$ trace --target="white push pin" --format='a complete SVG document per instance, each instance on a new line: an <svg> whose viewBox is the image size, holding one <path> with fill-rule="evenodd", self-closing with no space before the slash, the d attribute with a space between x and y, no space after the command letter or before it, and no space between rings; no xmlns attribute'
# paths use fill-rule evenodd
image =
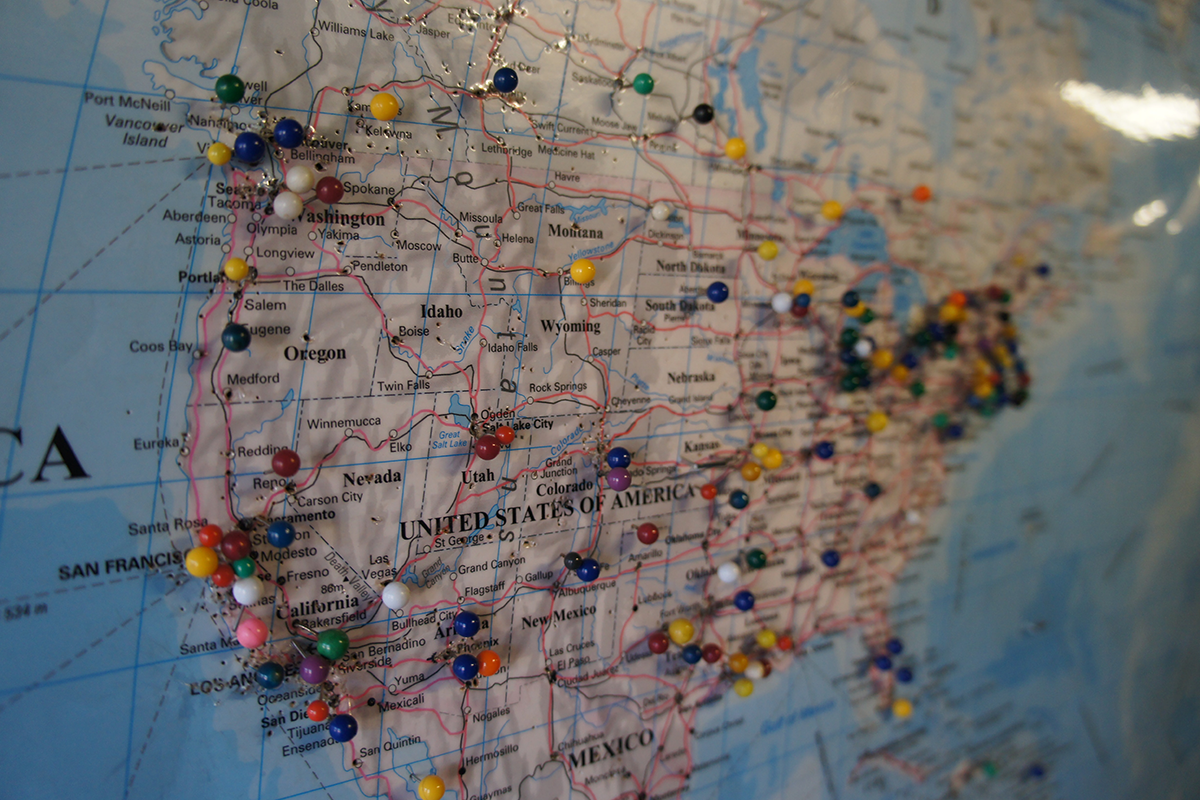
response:
<svg viewBox="0 0 1200 800"><path fill-rule="evenodd" d="M860 358L864 359L870 356L874 348L874 344L872 340L868 338L862 338L854 346L854 353Z"/></svg>
<svg viewBox="0 0 1200 800"><path fill-rule="evenodd" d="M310 167L303 165L298 165L290 168L286 173L285 182L289 190L298 194L302 194L311 190L314 186L316 182L316 174Z"/></svg>
<svg viewBox="0 0 1200 800"><path fill-rule="evenodd" d="M673 210L672 206L668 202L661 201L654 204L651 210L651 217L657 221L664 221L669 218Z"/></svg>
<svg viewBox="0 0 1200 800"><path fill-rule="evenodd" d="M915 510L910 509L906 513L906 521L910 524L916 524L921 521L921 517L919 513Z"/></svg>
<svg viewBox="0 0 1200 800"><path fill-rule="evenodd" d="M719 579L723 582L729 584L735 584L740 582L741 576L741 571L737 564L731 562L727 562L720 565L717 572Z"/></svg>
<svg viewBox="0 0 1200 800"><path fill-rule="evenodd" d="M398 581L394 581L387 584L384 588L381 595L383 604L391 610L395 611L404 607L407 603L409 599L409 592L405 586Z"/></svg>
<svg viewBox="0 0 1200 800"><path fill-rule="evenodd" d="M303 202L299 195L291 191L283 191L278 194L273 202L274 213L281 218L287 220L293 220L297 218L302 214L304 207Z"/></svg>
<svg viewBox="0 0 1200 800"><path fill-rule="evenodd" d="M257 576L251 576L237 580L232 587L233 597L238 604L245 606L256 604L263 596L263 583Z"/></svg>
<svg viewBox="0 0 1200 800"><path fill-rule="evenodd" d="M761 662L759 661L751 661L744 671L745 676L752 680L762 680L765 674L765 671Z"/></svg>
<svg viewBox="0 0 1200 800"><path fill-rule="evenodd" d="M780 292L773 295L771 301L772 308L776 313L783 314L791 310L793 303L793 296L788 292Z"/></svg>

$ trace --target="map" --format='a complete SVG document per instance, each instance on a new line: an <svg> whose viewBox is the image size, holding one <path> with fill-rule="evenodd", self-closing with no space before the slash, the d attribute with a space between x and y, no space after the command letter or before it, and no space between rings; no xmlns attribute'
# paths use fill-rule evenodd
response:
<svg viewBox="0 0 1200 800"><path fill-rule="evenodd" d="M505 800L950 798L1193 798L1200 775L1200 414L1200 13L1187 0L480 0L35 0L5 9L0 60L4 265L0 272L0 532L2 629L13 648L0 675L5 797Z"/></svg>

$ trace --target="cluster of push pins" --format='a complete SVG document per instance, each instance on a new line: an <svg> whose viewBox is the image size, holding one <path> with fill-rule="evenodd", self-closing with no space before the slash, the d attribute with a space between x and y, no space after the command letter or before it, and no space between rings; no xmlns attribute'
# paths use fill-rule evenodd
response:
<svg viewBox="0 0 1200 800"><path fill-rule="evenodd" d="M255 680L263 689L272 690L281 686L289 673L288 661L270 654L266 648L270 636L269 625L245 607L257 604L264 596L264 585L248 533L255 525L247 519L235 529L227 532L212 524L202 527L197 534L199 544L185 553L185 569L194 577L207 578L216 590L229 590L235 603L242 608L235 633L238 643L255 653L250 662L256 663ZM330 628L316 633L313 652L304 652L295 672L304 684L318 688L321 696L307 705L306 716L314 722L328 722L329 737L340 743L350 742L358 733L358 722L349 712L333 713L340 703L333 682L338 663L350 650L350 639L342 629ZM490 677L501 669L501 658L492 650L483 650L478 655L460 654L452 662L451 669L456 678L466 685L480 676ZM297 532L292 524L282 519L267 524L266 539L271 546L283 550L294 542ZM290 478L298 473L301 463L298 453L283 448L272 456L272 471L281 477ZM381 595L382 604L394 611L402 609L409 601L409 590L397 580L384 585ZM482 626L479 616L464 609L454 619L455 634L468 638L476 635ZM422 800L439 800L445 792L444 781L436 775L429 775L419 782L418 793Z"/></svg>
<svg viewBox="0 0 1200 800"><path fill-rule="evenodd" d="M1018 354L1017 332L1005 307L1011 296L993 285L977 292L954 292L893 349L878 346L865 330L877 317L855 290L846 291L838 301L845 319L836 341L838 362L837 386L845 393L857 392L889 380L904 386L915 399L926 393L918 372L922 364L974 352L973 372L958 404L987 416L1008 403L1019 407L1026 399L1030 378ZM735 693L746 698L771 671L770 653L795 649L794 639L764 627L742 649L727 656L717 643L698 643L694 622L680 617L648 635L646 645L653 654L666 654L674 643L686 665L726 663ZM199 544L186 554L185 567L192 576L208 579L216 590L229 589L238 606L253 606L264 597L264 585L252 555L249 524L228 532L210 524L199 531ZM329 736L337 742L350 742L359 728L352 713L333 713L340 703L330 678L351 647L348 635L335 627L316 634L313 652L303 655L297 670L301 682L320 688L321 698L309 703L306 714L315 722L328 721ZM232 147L218 141L208 146L207 159L221 167L234 159L253 167L267 157L272 142L278 148L300 148L311 133L301 122L284 117L265 135L250 131L237 134ZM319 178L312 168L298 164L286 170L283 188L272 197L271 212L286 221L300 217L307 202L339 203L345 194L341 181L331 176ZM257 653L257 682L265 689L279 688L288 674L287 665L266 653L269 626L245 608L235 632L239 643ZM771 308L778 314L811 321L818 291L811 281L804 279L770 297ZM464 686L501 670L501 657L490 649L458 655L451 662L452 673ZM783 451L758 441L737 471L750 483L785 464ZM901 640L891 637L871 659L868 666L904 685L914 680L912 667L894 663L904 650ZM715 573L724 584L740 585L745 570L763 570L769 559L764 551L753 547L736 560L720 564ZM625 491L632 483L630 451L614 446L607 451L605 480L610 490ZM513 427L502 425L476 436L473 451L481 460L491 461L516 439ZM598 580L602 569L598 560L572 551L563 557L565 567L586 584ZM401 107L395 95L381 90L370 99L369 109L375 120L395 120ZM239 104L245 95L245 83L232 73L216 80L216 95L224 104ZM230 321L220 335L226 350L244 352L252 341L249 327ZM288 548L297 534L290 522L274 520L265 531L270 546ZM952 418L957 411L940 411L931 420L941 436L953 440L964 435L963 423ZM408 588L395 580L382 588L382 604L395 612L409 603ZM274 473L289 479L301 468L297 453L284 449L273 455ZM504 96L517 91L519 75L505 66L492 74L491 89ZM467 639L481 631L480 616L462 609L454 619L454 633ZM227 280L237 283L251 278L251 268L244 259L232 256L222 266ZM590 284L598 270L589 258L573 261L568 272L575 284ZM440 800L446 789L438 775L428 775L417 786L421 800ZM730 299L729 285L716 280L704 291L708 300L717 305ZM728 137L722 149L734 161L746 158L747 144L740 137ZM753 402L760 412L772 412L779 400L772 390L757 391ZM886 412L875 410L865 416L865 428L874 435L889 424ZM637 540L648 547L658 541L659 528L651 521L637 527ZM732 605L743 613L754 609L755 596L741 588L732 597ZM825 461L835 457L835 443L822 439L811 448L811 456ZM690 116L700 126L715 122L713 106L701 102ZM756 246L757 257L768 262L778 258L780 246L769 239ZM629 85L641 96L653 93L653 76L639 73ZM841 203L825 201L820 214L832 223L846 214ZM649 215L657 221L669 220L674 208L662 200L651 205ZM727 499L732 509L745 509L751 500L746 490L733 489ZM891 702L891 712L900 719L913 714L910 700L898 697ZM818 558L828 569L836 569L843 559L836 549L825 549ZM931 201L933 192L922 184L910 193L916 203ZM720 489L708 482L699 490L705 500L716 500ZM872 500L884 490L872 481L862 490ZM1044 264L1036 269L1044 277L1050 270Z"/></svg>

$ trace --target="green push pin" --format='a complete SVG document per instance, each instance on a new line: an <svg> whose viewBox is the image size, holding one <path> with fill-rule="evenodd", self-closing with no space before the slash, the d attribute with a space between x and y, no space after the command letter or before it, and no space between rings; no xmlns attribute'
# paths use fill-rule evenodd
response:
<svg viewBox="0 0 1200 800"><path fill-rule="evenodd" d="M920 398L925 392L925 387L923 383L919 381L915 381L910 386L910 392L914 398Z"/></svg>
<svg viewBox="0 0 1200 800"><path fill-rule="evenodd" d="M230 104L238 103L243 98L245 91L245 84L240 78L233 74L227 74L218 78L215 85L215 92L217 96L223 103Z"/></svg>
<svg viewBox="0 0 1200 800"><path fill-rule="evenodd" d="M248 557L236 560L231 565L234 572L239 578L244 578L253 576L256 570L256 565L252 558Z"/></svg>
<svg viewBox="0 0 1200 800"><path fill-rule="evenodd" d="M869 308L866 308L858 318L860 323L864 325L868 324L873 321L876 317L873 311Z"/></svg>
<svg viewBox="0 0 1200 800"><path fill-rule="evenodd" d="M932 422L936 429L945 429L949 424L949 415L945 412L939 412L932 417Z"/></svg>
<svg viewBox="0 0 1200 800"><path fill-rule="evenodd" d="M858 379L851 373L846 373L841 379L840 385L843 391L852 392L858 387Z"/></svg>
<svg viewBox="0 0 1200 800"><path fill-rule="evenodd" d="M762 390L756 397L755 401L758 408L763 411L769 411L776 407L777 401L777 395L773 392L769 390Z"/></svg>
<svg viewBox="0 0 1200 800"><path fill-rule="evenodd" d="M349 645L349 639L346 633L338 629L328 629L318 634L317 645L317 650L320 655L331 661L337 661L347 652Z"/></svg>
<svg viewBox="0 0 1200 800"><path fill-rule="evenodd" d="M946 347L944 352L944 356L946 360L951 360L955 359L958 353L958 349L956 345L951 344Z"/></svg>
<svg viewBox="0 0 1200 800"><path fill-rule="evenodd" d="M839 339L842 346L846 348L853 347L857 342L859 338L859 334L857 330L853 328L845 328L841 334Z"/></svg>
<svg viewBox="0 0 1200 800"><path fill-rule="evenodd" d="M655 82L652 76L647 73L640 73L633 78L633 87L636 92L641 95L648 95L653 91Z"/></svg>
<svg viewBox="0 0 1200 800"><path fill-rule="evenodd" d="M760 549L756 548L746 552L746 563L751 569L758 570L764 568L767 563L767 555Z"/></svg>
<svg viewBox="0 0 1200 800"><path fill-rule="evenodd" d="M996 764L991 761L986 761L981 764L981 769L984 775L989 779L995 777L998 771Z"/></svg>

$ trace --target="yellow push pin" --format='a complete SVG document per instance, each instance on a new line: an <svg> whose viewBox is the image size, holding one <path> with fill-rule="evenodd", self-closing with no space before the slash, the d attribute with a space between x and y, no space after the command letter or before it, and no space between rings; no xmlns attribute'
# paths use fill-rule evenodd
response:
<svg viewBox="0 0 1200 800"><path fill-rule="evenodd" d="M759 442L752 445L751 452L754 457L760 459L764 458L770 450L769 446L761 442Z"/></svg>
<svg viewBox="0 0 1200 800"><path fill-rule="evenodd" d="M570 268L571 277L577 284L585 284L590 282L594 279L596 272L596 268L594 264L590 259L583 258L575 261Z"/></svg>
<svg viewBox="0 0 1200 800"><path fill-rule="evenodd" d="M756 641L761 648L769 650L777 644L777 636L773 630L765 629L756 634Z"/></svg>
<svg viewBox="0 0 1200 800"><path fill-rule="evenodd" d="M250 268L247 262L243 259L239 257L232 257L225 262L223 269L225 275L228 280L236 282L244 280L249 274Z"/></svg>
<svg viewBox="0 0 1200 800"><path fill-rule="evenodd" d="M876 368L881 370L885 370L892 366L894 359L894 355L891 350L884 348L875 351L871 356L872 365Z"/></svg>
<svg viewBox="0 0 1200 800"><path fill-rule="evenodd" d="M781 451L775 448L770 448L766 455L762 457L763 466L768 469L778 469L783 464L783 455Z"/></svg>
<svg viewBox="0 0 1200 800"><path fill-rule="evenodd" d="M400 107L398 101L392 94L385 92L381 92L374 95L370 102L370 111L375 118L380 121L389 121L395 118L399 112Z"/></svg>
<svg viewBox="0 0 1200 800"><path fill-rule="evenodd" d="M748 697L753 693L754 685L752 681L746 678L741 678L734 682L734 691L743 698Z"/></svg>
<svg viewBox="0 0 1200 800"><path fill-rule="evenodd" d="M892 704L892 712L895 717L899 719L906 719L912 715L913 709L913 705L911 701L905 698L896 698Z"/></svg>
<svg viewBox="0 0 1200 800"><path fill-rule="evenodd" d="M841 219L844 213L842 204L834 200L830 200L823 203L821 210L822 216L831 221L836 221Z"/></svg>
<svg viewBox="0 0 1200 800"><path fill-rule="evenodd" d="M779 250L777 243L768 239L759 244L757 250L758 256L767 261L773 260L777 257Z"/></svg>
<svg viewBox="0 0 1200 800"><path fill-rule="evenodd" d="M815 293L815 286L809 279L799 279L794 285L792 291L793 295L808 294L811 298Z"/></svg>
<svg viewBox="0 0 1200 800"><path fill-rule="evenodd" d="M421 780L417 789L418 796L423 800L441 800L445 792L445 783L438 775L429 775Z"/></svg>
<svg viewBox="0 0 1200 800"><path fill-rule="evenodd" d="M889 422L887 415L881 411L876 411L869 414L866 421L866 426L871 433L877 433L886 428Z"/></svg>
<svg viewBox="0 0 1200 800"><path fill-rule="evenodd" d="M855 318L861 317L866 310L865 304L860 301L852 307L844 308L845 313L849 316Z"/></svg>
<svg viewBox="0 0 1200 800"><path fill-rule="evenodd" d="M746 155L747 149L745 141L739 137L733 137L727 141L724 149L727 157L733 160L737 160L741 159Z"/></svg>
<svg viewBox="0 0 1200 800"><path fill-rule="evenodd" d="M892 377L897 381L902 383L908 380L909 374L908 368L902 365L897 365L892 368L891 373Z"/></svg>
<svg viewBox="0 0 1200 800"><path fill-rule="evenodd" d="M749 665L749 657L742 653L733 653L729 659L729 669L736 674L742 674Z"/></svg>
<svg viewBox="0 0 1200 800"><path fill-rule="evenodd" d="M757 481L761 475L761 467L757 462L749 461L742 465L740 472L743 478L748 481Z"/></svg>
<svg viewBox="0 0 1200 800"><path fill-rule="evenodd" d="M199 546L188 550L185 559L185 567L189 573L195 577L203 578L212 575L216 570L219 564L218 556L213 549L205 546Z"/></svg>
<svg viewBox="0 0 1200 800"><path fill-rule="evenodd" d="M681 646L686 644L691 641L694 636L695 630L693 625L687 618L680 618L671 622L668 628L668 634L672 641Z"/></svg>
<svg viewBox="0 0 1200 800"><path fill-rule="evenodd" d="M214 142L207 148L207 159L213 164L219 166L227 164L232 159L232 149L227 145L221 142Z"/></svg>

